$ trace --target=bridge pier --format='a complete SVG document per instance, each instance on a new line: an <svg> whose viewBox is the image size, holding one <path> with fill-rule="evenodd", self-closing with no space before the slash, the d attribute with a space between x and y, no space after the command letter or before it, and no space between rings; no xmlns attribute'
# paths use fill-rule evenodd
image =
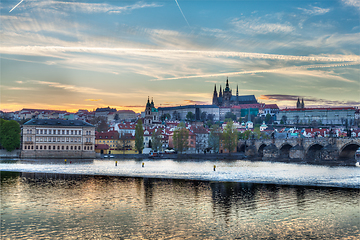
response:
<svg viewBox="0 0 360 240"><path fill-rule="evenodd" d="M321 160L328 161L332 161L339 160L339 151L335 145L329 144L322 149L320 155L321 153Z"/></svg>
<svg viewBox="0 0 360 240"><path fill-rule="evenodd" d="M301 145L297 144L297 145L291 148L289 154L289 158L292 160L304 160L306 155L306 153L304 147Z"/></svg>
<svg viewBox="0 0 360 240"><path fill-rule="evenodd" d="M273 143L267 146L263 149L263 158L261 159L266 160L270 160L279 158L279 151L277 147Z"/></svg>

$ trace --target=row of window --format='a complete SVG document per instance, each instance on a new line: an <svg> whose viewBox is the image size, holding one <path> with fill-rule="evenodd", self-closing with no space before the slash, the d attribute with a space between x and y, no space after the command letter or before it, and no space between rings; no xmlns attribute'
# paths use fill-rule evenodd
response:
<svg viewBox="0 0 360 240"><path fill-rule="evenodd" d="M36 148L38 150L81 150L81 146L54 146L48 145L50 146L44 145L37 145ZM84 146L84 149L82 150L93 150L93 147L91 146ZM26 146L25 144L24 149L27 150L34 149L34 146Z"/></svg>
<svg viewBox="0 0 360 240"><path fill-rule="evenodd" d="M59 130L53 129L36 129L36 134L46 134L69 135L81 135L81 130L63 130L57 129ZM32 130L27 129L27 133L30 134L32 133ZM89 132L91 131L86 131ZM88 135L90 134L85 134Z"/></svg>
<svg viewBox="0 0 360 240"><path fill-rule="evenodd" d="M55 142L81 142L81 138L61 138L57 137L56 139L56 137L50 138L52 137L46 138L47 137L43 138L36 138L36 141L39 142L52 142L50 141ZM88 138L86 138L86 141L88 141Z"/></svg>

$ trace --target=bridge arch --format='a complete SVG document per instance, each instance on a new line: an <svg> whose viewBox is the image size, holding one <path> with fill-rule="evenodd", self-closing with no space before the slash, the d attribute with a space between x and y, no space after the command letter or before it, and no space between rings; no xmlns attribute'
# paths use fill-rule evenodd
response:
<svg viewBox="0 0 360 240"><path fill-rule="evenodd" d="M245 152L246 146L245 144L240 144L242 145L238 145L237 148L237 152Z"/></svg>
<svg viewBox="0 0 360 240"><path fill-rule="evenodd" d="M321 150L322 150L324 146L318 143L316 143L314 144L309 146L306 152L306 159L311 160L315 160L313 161L320 160L321 160Z"/></svg>
<svg viewBox="0 0 360 240"><path fill-rule="evenodd" d="M290 150L293 146L288 143L284 143L281 147L280 145L279 152L279 157L282 158L289 158Z"/></svg>
<svg viewBox="0 0 360 240"><path fill-rule="evenodd" d="M259 148L258 151L258 155L259 157L263 157L263 151L264 149L267 145L263 143L262 143Z"/></svg>
<svg viewBox="0 0 360 240"><path fill-rule="evenodd" d="M350 142L341 147L339 153L339 158L344 159L355 159L355 152L356 152L359 147L360 149L360 144L356 142Z"/></svg>

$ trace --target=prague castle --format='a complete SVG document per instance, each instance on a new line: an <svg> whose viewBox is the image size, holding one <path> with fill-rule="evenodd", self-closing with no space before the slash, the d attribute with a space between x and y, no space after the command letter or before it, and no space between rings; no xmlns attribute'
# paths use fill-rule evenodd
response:
<svg viewBox="0 0 360 240"><path fill-rule="evenodd" d="M232 90L229 86L228 79L226 81L226 85L225 89L222 90L221 85L220 87L219 94L218 94L216 89L216 85L215 84L214 90L212 104L221 107L228 107L240 105L245 104L256 104L258 103L254 95L247 95L239 96L238 91L238 87L237 85L236 95L232 95Z"/></svg>

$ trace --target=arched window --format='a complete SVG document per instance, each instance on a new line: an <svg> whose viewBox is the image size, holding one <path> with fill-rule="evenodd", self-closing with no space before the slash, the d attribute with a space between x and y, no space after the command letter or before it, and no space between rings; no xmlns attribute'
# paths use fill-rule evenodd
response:
<svg viewBox="0 0 360 240"><path fill-rule="evenodd" d="M69 150L69 148L70 147L66 146L66 150Z"/></svg>
<svg viewBox="0 0 360 240"><path fill-rule="evenodd" d="M78 147L74 146L74 150L78 149L76 148Z"/></svg>
<svg viewBox="0 0 360 240"><path fill-rule="evenodd" d="M64 146L63 145L61 149L64 150Z"/></svg>
<svg viewBox="0 0 360 240"><path fill-rule="evenodd" d="M40 145L40 150L42 150L42 145Z"/></svg>
<svg viewBox="0 0 360 240"><path fill-rule="evenodd" d="M73 150L73 146L72 147L71 145L70 150Z"/></svg>
<svg viewBox="0 0 360 240"><path fill-rule="evenodd" d="M27 146L24 146L24 149L27 149Z"/></svg>
<svg viewBox="0 0 360 240"><path fill-rule="evenodd" d="M92 146L90 146L90 150L92 150Z"/></svg>
<svg viewBox="0 0 360 240"><path fill-rule="evenodd" d="M44 150L46 150L46 144L44 147Z"/></svg>
<svg viewBox="0 0 360 240"><path fill-rule="evenodd" d="M57 146L57 150L60 150L60 146Z"/></svg>
<svg viewBox="0 0 360 240"><path fill-rule="evenodd" d="M32 145L31 148L32 149L34 149Z"/></svg>
<svg viewBox="0 0 360 240"><path fill-rule="evenodd" d="M86 146L84 146L84 150L86 150Z"/></svg>
<svg viewBox="0 0 360 240"><path fill-rule="evenodd" d="M57 147L53 146L53 150L57 149L55 148Z"/></svg>

